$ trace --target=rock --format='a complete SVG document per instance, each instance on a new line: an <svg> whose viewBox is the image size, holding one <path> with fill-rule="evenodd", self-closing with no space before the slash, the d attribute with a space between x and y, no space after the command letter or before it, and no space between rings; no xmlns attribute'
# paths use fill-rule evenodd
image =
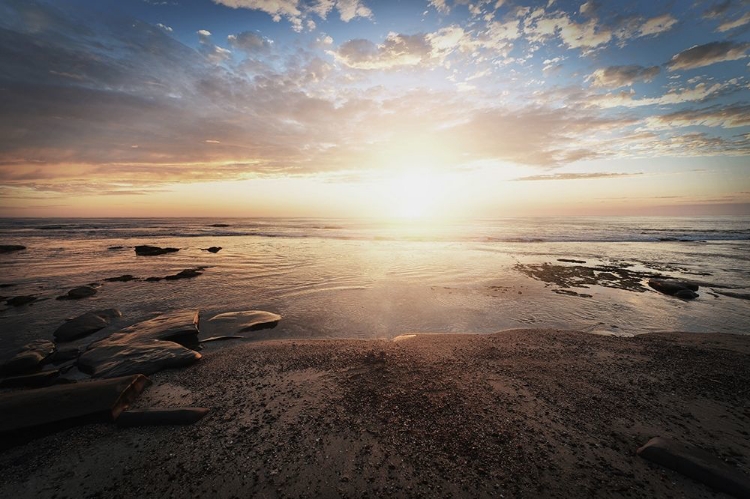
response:
<svg viewBox="0 0 750 499"><path fill-rule="evenodd" d="M746 300L750 300L750 293L740 293L727 291L723 291L715 290L716 293L729 297Z"/></svg>
<svg viewBox="0 0 750 499"><path fill-rule="evenodd" d="M88 335L100 330L109 325L112 320L122 316L120 311L116 309L106 309L88 312L71 319L56 329L53 335L58 342L68 342Z"/></svg>
<svg viewBox="0 0 750 499"><path fill-rule="evenodd" d="M108 247L108 250L120 250L126 248L123 246L112 246Z"/></svg>
<svg viewBox="0 0 750 499"><path fill-rule="evenodd" d="M152 408L141 410L131 410L123 411L116 420L118 426L128 427L137 426L172 425L181 425L192 424L203 418L210 410L206 408L194 407L183 407L179 408Z"/></svg>
<svg viewBox="0 0 750 499"><path fill-rule="evenodd" d="M24 295L22 296L18 296L10 298L6 300L6 304L12 306L17 307L25 305L36 301L38 298L32 295Z"/></svg>
<svg viewBox="0 0 750 499"><path fill-rule="evenodd" d="M714 489L741 498L750 498L750 478L737 469L729 466L718 458L701 449L687 446L675 441L655 436L636 452L639 456L655 463L673 470L695 480L705 484Z"/></svg>
<svg viewBox="0 0 750 499"><path fill-rule="evenodd" d="M193 269L185 269L176 274L167 276L163 279L168 280L175 280L189 278L193 278L202 275L203 268L195 268Z"/></svg>
<svg viewBox="0 0 750 499"><path fill-rule="evenodd" d="M154 246L146 245L140 245L135 247L135 251L136 255L143 256L153 256L180 251L178 248L162 248Z"/></svg>
<svg viewBox="0 0 750 499"><path fill-rule="evenodd" d="M133 280L137 280L137 278L132 275L128 274L116 277L105 278L104 280L107 282L128 282Z"/></svg>
<svg viewBox="0 0 750 499"><path fill-rule="evenodd" d="M25 246L21 245L0 245L0 253L8 253L25 250L26 248Z"/></svg>
<svg viewBox="0 0 750 499"><path fill-rule="evenodd" d="M91 345L79 358L78 363L79 368L95 377L115 377L127 374L151 374L166 368L180 367L192 364L202 357L199 353L184 347L183 343L192 342L197 343L199 312L192 310L184 310L161 315L149 320L135 324Z"/></svg>
<svg viewBox="0 0 750 499"><path fill-rule="evenodd" d="M95 295L97 292L97 290L89 286L81 286L76 288L69 290L66 295L58 296L56 300L74 300L86 298Z"/></svg>
<svg viewBox="0 0 750 499"><path fill-rule="evenodd" d="M244 336L232 335L226 335L224 336L213 336L199 341L200 344L218 341L220 341L238 339L245 339L245 337Z"/></svg>
<svg viewBox="0 0 750 499"><path fill-rule="evenodd" d="M689 293L682 293L681 298L688 299L692 299L698 296L695 292L700 288L697 284L673 279L659 279L653 278L648 280L648 285L652 288L662 293L669 295L676 296L679 291L688 291L693 292L692 295Z"/></svg>
<svg viewBox="0 0 750 499"><path fill-rule="evenodd" d="M60 349L58 348L54 353L46 362L56 365L62 364L68 362L77 360L81 353L81 348L70 348Z"/></svg>
<svg viewBox="0 0 750 499"><path fill-rule="evenodd" d="M40 369L42 363L52 355L55 351L55 346L53 342L47 340L39 339L26 344L9 359L0 365L0 372L9 375L19 375L31 373Z"/></svg>
<svg viewBox="0 0 750 499"><path fill-rule="evenodd" d="M683 299L687 300L691 300L696 298L699 297L699 294L689 289L684 289L677 291L673 296Z"/></svg>
<svg viewBox="0 0 750 499"><path fill-rule="evenodd" d="M211 227L219 228L223 228L230 227L230 225L225 223L214 223L216 224L211 224Z"/></svg>
<svg viewBox="0 0 750 499"><path fill-rule="evenodd" d="M223 248L221 247L212 246L212 247L207 248L206 251L213 253L217 253Z"/></svg>
<svg viewBox="0 0 750 499"><path fill-rule="evenodd" d="M50 370L31 374L10 377L0 380L0 388L6 388L25 387L36 388L55 384L59 380L60 370Z"/></svg>
<svg viewBox="0 0 750 499"><path fill-rule="evenodd" d="M163 278L159 277L150 277L145 279L146 282L157 282L163 280Z"/></svg>
<svg viewBox="0 0 750 499"><path fill-rule="evenodd" d="M0 432L5 433L36 427L63 423L69 425L100 420L105 421L113 421L150 383L149 379L141 375L136 375L105 380L87 381L32 390L24 390L0 394Z"/></svg>
<svg viewBox="0 0 750 499"><path fill-rule="evenodd" d="M573 259L559 258L557 261L569 263L585 264L586 262L587 261Z"/></svg>
<svg viewBox="0 0 750 499"><path fill-rule="evenodd" d="M250 311L245 311L231 312L219 314L204 322L203 331L212 336L230 336L238 333L276 327L282 317L276 314L263 311L254 310Z"/></svg>

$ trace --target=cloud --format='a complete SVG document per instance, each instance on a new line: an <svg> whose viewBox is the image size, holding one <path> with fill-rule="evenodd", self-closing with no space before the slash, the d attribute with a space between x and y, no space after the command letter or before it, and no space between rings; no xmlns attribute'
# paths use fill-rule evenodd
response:
<svg viewBox="0 0 750 499"><path fill-rule="evenodd" d="M725 32L745 25L750 24L750 12L746 12L743 16L737 19L725 22L719 25L717 29L718 32Z"/></svg>
<svg viewBox="0 0 750 499"><path fill-rule="evenodd" d="M596 106L604 108L619 107L628 107L632 108L645 106L682 104L688 102L705 101L740 90L749 88L747 84L742 83L739 79L734 78L725 82L709 84L705 82L698 83L693 87L672 88L664 94L658 97L650 97L636 98L633 90L602 95L588 96L583 104L587 106Z"/></svg>
<svg viewBox="0 0 750 499"><path fill-rule="evenodd" d="M647 118L647 123L653 128L700 126L730 128L734 128L750 126L750 104L744 104L743 103L726 106L717 106L703 109L683 110L677 111L669 114Z"/></svg>
<svg viewBox="0 0 750 499"><path fill-rule="evenodd" d="M594 173L568 173L546 174L527 176L514 179L516 181L537 181L560 180L584 180L608 178L618 178L638 176L643 174L642 172L634 173L622 173L600 172L596 172Z"/></svg>
<svg viewBox="0 0 750 499"><path fill-rule="evenodd" d="M663 15L648 19L638 28L637 37L652 36L658 35L670 30L679 21L670 14L665 14Z"/></svg>
<svg viewBox="0 0 750 499"><path fill-rule="evenodd" d="M166 25L161 23L157 23L156 26L162 29L167 32L173 32L173 29L170 27Z"/></svg>
<svg viewBox="0 0 750 499"><path fill-rule="evenodd" d="M578 23L570 19L567 14L558 13L552 16L535 17L533 12L525 23L524 31L530 41L535 42L542 42L552 37L559 37L568 48L577 48L592 49L608 43L613 37L612 29L599 25L597 19L591 19L582 23Z"/></svg>
<svg viewBox="0 0 750 499"><path fill-rule="evenodd" d="M341 45L337 51L333 53L337 61L351 68L369 70L380 69L380 70L406 66L416 66L424 64L432 58L432 46L424 34L407 35L403 34L389 33L385 40L382 44L377 44L365 39L358 39L350 40Z"/></svg>
<svg viewBox="0 0 750 499"><path fill-rule="evenodd" d="M372 17L372 11L360 0L316 0L312 2L306 2L298 0L213 0L214 3L233 8L242 8L261 11L270 15L274 21L279 22L282 18L290 22L294 31L301 32L303 28L303 20L307 20L308 28L314 29L315 23L311 19L306 19L309 14L314 14L324 20L333 9L338 11L341 21L348 22L358 17L367 18Z"/></svg>
<svg viewBox="0 0 750 499"><path fill-rule="evenodd" d="M450 7L445 0L429 0L429 4L434 8L441 14L446 14L450 13Z"/></svg>
<svg viewBox="0 0 750 499"><path fill-rule="evenodd" d="M659 66L646 67L635 65L629 65L625 66L612 66L595 70L587 79L592 82L592 87L605 88L618 88L624 86L630 86L639 81L646 82L650 82L659 74L660 70Z"/></svg>
<svg viewBox="0 0 750 499"><path fill-rule="evenodd" d="M256 32L248 31L228 36L227 41L231 47L245 52L251 54L265 53L269 51L273 42L267 38Z"/></svg>
<svg viewBox="0 0 750 499"><path fill-rule="evenodd" d="M717 41L701 45L697 45L683 51L673 56L666 65L670 72L682 69L691 69L698 68L721 62L741 59L746 57L745 53L750 47L750 43L741 43L729 41Z"/></svg>
<svg viewBox="0 0 750 499"><path fill-rule="evenodd" d="M704 12L703 17L707 19L711 19L720 16L726 12L731 5L731 0L725 0L715 4L708 9Z"/></svg>

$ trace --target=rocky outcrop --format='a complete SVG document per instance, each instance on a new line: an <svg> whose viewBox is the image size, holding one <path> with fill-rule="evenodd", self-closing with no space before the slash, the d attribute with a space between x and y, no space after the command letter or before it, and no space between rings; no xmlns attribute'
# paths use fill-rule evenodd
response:
<svg viewBox="0 0 750 499"><path fill-rule="evenodd" d="M201 358L200 354L181 345L188 343L197 343L199 320L199 313L194 310L184 310L161 315L149 320L135 324L91 345L78 359L78 365L81 370L95 377L115 377L130 374L150 374L167 368L180 367L192 364Z"/></svg>
<svg viewBox="0 0 750 499"><path fill-rule="evenodd" d="M643 446L636 451L639 456L655 463L673 470L695 480L703 483L714 489L734 496L738 498L750 498L750 478L736 469L729 466L718 458L701 449L687 446L665 438L655 437L650 440Z"/></svg>
<svg viewBox="0 0 750 499"><path fill-rule="evenodd" d="M165 280L177 280L181 279L192 278L202 275L204 268L199 267L197 268L189 269L185 269L176 274L164 277Z"/></svg>
<svg viewBox="0 0 750 499"><path fill-rule="evenodd" d="M90 297L96 294L97 290L90 286L81 286L76 288L69 290L66 295L58 296L56 300L76 300L85 298Z"/></svg>
<svg viewBox="0 0 750 499"><path fill-rule="evenodd" d="M55 341L60 342L66 342L87 336L108 326L113 320L122 316L121 312L116 309L105 309L85 313L69 320L55 330L54 335Z"/></svg>
<svg viewBox="0 0 750 499"><path fill-rule="evenodd" d="M662 293L684 299L688 300L697 298L699 295L695 292L700 288L697 284L685 281L674 279L659 279L653 278L648 280L648 285L652 288Z"/></svg>
<svg viewBox="0 0 750 499"><path fill-rule="evenodd" d="M176 252L180 249L170 247L164 248L148 245L140 245L135 247L135 251L136 255L143 256L153 256Z"/></svg>
<svg viewBox="0 0 750 499"><path fill-rule="evenodd" d="M133 280L137 280L137 278L132 275L128 274L127 274L119 276L107 278L103 279L107 282L128 282Z"/></svg>
<svg viewBox="0 0 750 499"><path fill-rule="evenodd" d="M262 329L273 328L277 326L282 317L277 314L269 312L256 310L242 311L223 313L217 315L204 322L203 332L212 336L230 336L237 333L253 331Z"/></svg>
<svg viewBox="0 0 750 499"><path fill-rule="evenodd" d="M223 248L221 247L213 246L208 248L205 250L212 253L217 253Z"/></svg>
<svg viewBox="0 0 750 499"><path fill-rule="evenodd" d="M88 381L31 390L22 390L9 393L0 394L0 433L5 433L58 423L73 424L98 420L105 421L114 421L128 405L151 383L145 376L135 375L104 380Z"/></svg>
<svg viewBox="0 0 750 499"><path fill-rule="evenodd" d="M37 339L25 345L18 350L13 355L0 365L0 372L6 375L21 375L35 372L39 370L41 366L55 351L55 344L49 340Z"/></svg>

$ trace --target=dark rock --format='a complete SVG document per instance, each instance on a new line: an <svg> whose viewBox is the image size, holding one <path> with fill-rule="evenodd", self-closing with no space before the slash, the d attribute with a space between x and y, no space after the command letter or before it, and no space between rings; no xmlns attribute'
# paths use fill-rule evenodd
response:
<svg viewBox="0 0 750 499"><path fill-rule="evenodd" d="M207 248L206 251L213 253L217 253L223 248L221 247L212 246L212 247Z"/></svg>
<svg viewBox="0 0 750 499"><path fill-rule="evenodd" d="M215 316L205 322L202 328L204 332L213 336L230 336L238 333L276 327L282 317L280 315L263 311L251 310L253 311L244 311L223 313Z"/></svg>
<svg viewBox="0 0 750 499"><path fill-rule="evenodd" d="M71 341L88 335L100 330L109 325L112 320L121 317L121 312L116 309L105 309L85 313L74 318L61 325L53 334L56 341L61 342Z"/></svg>
<svg viewBox="0 0 750 499"><path fill-rule="evenodd" d="M6 304L12 306L17 307L25 305L36 301L38 298L32 295L24 295L22 296L18 296L10 298L6 300Z"/></svg>
<svg viewBox="0 0 750 499"><path fill-rule="evenodd" d="M133 280L137 280L137 278L132 275L128 274L124 275L123 275L116 277L105 278L104 280L107 282L128 282Z"/></svg>
<svg viewBox="0 0 750 499"><path fill-rule="evenodd" d="M210 410L206 408L194 407L183 407L179 408L152 408L141 410L131 410L123 411L116 420L118 426L128 427L139 426L170 425L181 425L192 424L203 418Z"/></svg>
<svg viewBox="0 0 750 499"><path fill-rule="evenodd" d="M636 452L639 456L655 463L673 470L695 480L705 484L714 489L734 496L738 498L750 498L750 478L737 469L729 466L718 458L701 449L687 446L675 441L655 436Z"/></svg>
<svg viewBox="0 0 750 499"><path fill-rule="evenodd" d="M145 279L146 282L157 282L163 280L163 278L161 277L150 277Z"/></svg>
<svg viewBox="0 0 750 499"><path fill-rule="evenodd" d="M689 291L694 293L682 293L681 298L690 299L696 298L698 296L695 292L700 288L697 284L673 279L659 279L653 278L648 280L648 285L652 288L664 294L676 296L677 293L681 291Z"/></svg>
<svg viewBox="0 0 750 499"><path fill-rule="evenodd" d="M146 245L140 245L135 247L136 255L143 256L153 256L165 254L179 251L179 248L162 248L154 246Z"/></svg>
<svg viewBox="0 0 750 499"><path fill-rule="evenodd" d="M22 347L9 359L0 365L0 372L9 375L18 375L30 373L39 370L41 364L55 352L55 346L53 342L46 340L38 339Z"/></svg>
<svg viewBox="0 0 750 499"><path fill-rule="evenodd" d="M750 300L750 293L741 293L726 291L720 291L716 290L715 292L721 295L723 295L729 297L746 300Z"/></svg>
<svg viewBox="0 0 750 499"><path fill-rule="evenodd" d="M55 384L60 374L60 370L52 370L48 371L44 371L32 374L9 377L4 379L0 380L0 388L6 388L27 387L34 388L48 386Z"/></svg>
<svg viewBox="0 0 750 499"><path fill-rule="evenodd" d="M7 288L16 286L16 284L12 283L2 283L1 285L0 283L0 288Z"/></svg>
<svg viewBox="0 0 750 499"><path fill-rule="evenodd" d="M113 421L151 382L145 376L136 375L104 380L88 381L31 390L23 390L10 393L0 394L0 432L4 433L57 423L78 424L93 421Z"/></svg>
<svg viewBox="0 0 750 499"><path fill-rule="evenodd" d="M687 300L691 300L696 298L699 297L699 294L689 289L683 289L674 293L675 297Z"/></svg>
<svg viewBox="0 0 750 499"><path fill-rule="evenodd" d="M176 274L167 276L163 279L170 280L176 280L180 279L193 278L202 275L202 268L197 268L193 269L187 269L183 270Z"/></svg>
<svg viewBox="0 0 750 499"><path fill-rule="evenodd" d="M135 324L91 345L79 358L78 365L81 370L95 377L114 377L130 374L150 374L166 368L187 366L202 358L200 354L182 346L183 342L197 342L199 319L199 312L184 310L161 315L149 320Z"/></svg>
<svg viewBox="0 0 750 499"><path fill-rule="evenodd" d="M213 336L199 341L200 344L218 341L220 341L238 339L245 339L245 337L244 336L234 335L225 335L223 336Z"/></svg>
<svg viewBox="0 0 750 499"><path fill-rule="evenodd" d="M0 245L0 253L7 253L19 251L27 249L26 248L26 247L22 245Z"/></svg>
<svg viewBox="0 0 750 499"><path fill-rule="evenodd" d="M587 262L586 261L573 259L560 258L556 261L571 263L583 264Z"/></svg>
<svg viewBox="0 0 750 499"><path fill-rule="evenodd" d="M90 286L81 286L76 288L69 290L66 295L58 296L56 300L74 300L86 298L95 295L98 291Z"/></svg>
<svg viewBox="0 0 750 499"><path fill-rule="evenodd" d="M118 250L126 248L123 246L112 246L107 248L109 249L107 250Z"/></svg>
<svg viewBox="0 0 750 499"><path fill-rule="evenodd" d="M214 223L216 224L211 224L211 227L219 228L223 228L230 227L230 225L229 224L221 223Z"/></svg>
<svg viewBox="0 0 750 499"><path fill-rule="evenodd" d="M54 365L62 364L68 362L77 360L81 353L81 349L77 348L70 348L60 349L58 348L55 352L46 362L50 363Z"/></svg>

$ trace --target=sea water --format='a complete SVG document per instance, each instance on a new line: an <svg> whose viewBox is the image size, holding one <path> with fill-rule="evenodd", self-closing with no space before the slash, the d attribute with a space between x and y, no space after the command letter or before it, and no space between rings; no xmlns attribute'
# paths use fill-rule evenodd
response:
<svg viewBox="0 0 750 499"><path fill-rule="evenodd" d="M0 296L35 295L37 302L19 307L0 305L0 340L3 348L15 347L36 338L52 338L52 332L66 319L91 310L116 307L124 313L119 324L127 325L166 311L189 308L201 311L202 318L233 310L267 310L284 316L278 328L253 333L253 338L390 338L410 332L459 332L488 333L510 328L560 328L629 335L662 331L750 333L750 301L718 293L750 294L750 217L666 218L505 218L446 223L324 219L0 219L0 244L22 244L28 249L0 255ZM557 259L585 260L585 266L613 265L700 282L699 298L690 302L664 295L645 286L640 292L596 285L573 289L579 296L559 294L560 286L531 278L521 270L527 265L577 265ZM96 284L97 295L81 300L55 300L73 287ZM202 275L191 279L145 282L147 277L163 277L194 267L206 267ZM136 256L134 246L143 244L179 248L178 252L157 256ZM109 278L128 274L139 279L128 282L105 282ZM219 253L205 251L210 246L221 246Z"/></svg>

